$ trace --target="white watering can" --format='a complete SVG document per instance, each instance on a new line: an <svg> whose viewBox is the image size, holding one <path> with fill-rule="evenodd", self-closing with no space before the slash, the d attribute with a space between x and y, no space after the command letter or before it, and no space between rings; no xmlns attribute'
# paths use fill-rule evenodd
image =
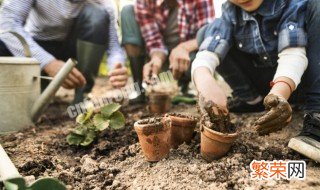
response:
<svg viewBox="0 0 320 190"><path fill-rule="evenodd" d="M69 59L66 63L53 79L46 89L40 95L40 79L45 77L40 77L40 64L36 59L32 58L29 48L23 37L18 34L13 32L9 32L18 38L22 43L24 48L25 58L11 57L0 57L0 134L17 131L32 125L38 118L58 90L64 80L76 64L73 60Z"/></svg>

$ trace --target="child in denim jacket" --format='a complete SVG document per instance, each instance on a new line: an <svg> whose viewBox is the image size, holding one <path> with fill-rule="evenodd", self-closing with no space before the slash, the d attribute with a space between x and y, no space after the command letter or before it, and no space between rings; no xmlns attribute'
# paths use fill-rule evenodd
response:
<svg viewBox="0 0 320 190"><path fill-rule="evenodd" d="M299 136L290 140L289 147L315 160L320 161L320 152L311 152L318 150L304 147L320 146L320 41L320 2L316 0L230 0L224 4L222 17L217 19L212 23L203 28L202 42L195 60L192 65L192 78L200 94L207 100L211 100L226 112L252 112L263 111L264 107L269 111L256 121L256 131L261 135L280 130L291 122L292 110L288 101L304 101L304 107L305 113L303 130ZM227 100L225 93L217 84L212 76L216 69L233 90L233 97Z"/></svg>

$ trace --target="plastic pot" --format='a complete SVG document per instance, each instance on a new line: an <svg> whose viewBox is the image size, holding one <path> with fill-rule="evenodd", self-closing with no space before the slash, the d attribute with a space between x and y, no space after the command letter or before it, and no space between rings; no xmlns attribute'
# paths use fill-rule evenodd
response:
<svg viewBox="0 0 320 190"><path fill-rule="evenodd" d="M171 99L170 95L162 93L151 93L149 96L149 108L151 113L157 114L161 114L165 113L169 111L171 107Z"/></svg>
<svg viewBox="0 0 320 190"><path fill-rule="evenodd" d="M169 114L166 114L165 117L167 117L171 119L171 146L174 148L178 148L178 146L185 142L188 143L190 142L193 136L193 132L197 124L197 122L196 118L193 117L186 114L178 114L173 113Z"/></svg>
<svg viewBox="0 0 320 190"><path fill-rule="evenodd" d="M167 118L153 118L151 119L146 119L137 121L134 125L135 130L138 136L140 145L141 145L142 150L147 161L152 162L156 162L161 160L169 155L170 149L170 143L171 133L170 129L171 124L171 120Z"/></svg>
<svg viewBox="0 0 320 190"><path fill-rule="evenodd" d="M237 138L238 137L238 133L236 133L226 134L215 131L201 124L201 155L206 161L210 162L212 161L220 158L227 154L227 153L230 149L233 143Z"/></svg>

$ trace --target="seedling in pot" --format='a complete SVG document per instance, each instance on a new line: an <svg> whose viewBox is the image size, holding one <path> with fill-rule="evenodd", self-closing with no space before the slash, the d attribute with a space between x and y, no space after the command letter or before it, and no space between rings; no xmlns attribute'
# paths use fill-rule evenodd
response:
<svg viewBox="0 0 320 190"><path fill-rule="evenodd" d="M121 105L117 103L113 103L105 106L101 108L100 112L94 114L93 109L84 114L79 115L76 119L78 126L74 129L72 131L67 137L67 142L71 145L83 146L87 146L91 144L97 138L99 134L107 129L115 129L115 130L123 128L125 124L125 118L123 114L119 110L121 107Z"/></svg>

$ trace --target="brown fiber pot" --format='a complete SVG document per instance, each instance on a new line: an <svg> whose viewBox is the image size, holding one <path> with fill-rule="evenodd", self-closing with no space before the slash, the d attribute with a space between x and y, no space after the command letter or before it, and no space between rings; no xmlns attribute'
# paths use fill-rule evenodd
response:
<svg viewBox="0 0 320 190"><path fill-rule="evenodd" d="M224 134L213 130L205 126L201 126L201 155L206 161L210 162L212 161L220 158L227 154L227 153L230 149L233 143L237 138L238 137L238 133Z"/></svg>
<svg viewBox="0 0 320 190"><path fill-rule="evenodd" d="M171 119L171 146L174 148L178 148L178 146L185 142L188 143L190 142L193 136L193 133L195 128L197 124L197 122L196 118L193 117L186 114L176 114L172 113L170 114L166 114L165 117L167 117Z"/></svg>
<svg viewBox="0 0 320 190"><path fill-rule="evenodd" d="M171 99L170 95L162 93L153 93L149 95L149 108L151 113L160 114L161 114L165 113L169 111L171 107Z"/></svg>
<svg viewBox="0 0 320 190"><path fill-rule="evenodd" d="M171 130L170 132L171 124L171 120L167 118L155 118L153 122L149 122L150 120L151 119L146 119L138 121L134 124L134 126L135 130L138 135L139 140L142 150L147 161L152 162L154 162L162 160L162 159L167 157L170 151L170 146Z"/></svg>

